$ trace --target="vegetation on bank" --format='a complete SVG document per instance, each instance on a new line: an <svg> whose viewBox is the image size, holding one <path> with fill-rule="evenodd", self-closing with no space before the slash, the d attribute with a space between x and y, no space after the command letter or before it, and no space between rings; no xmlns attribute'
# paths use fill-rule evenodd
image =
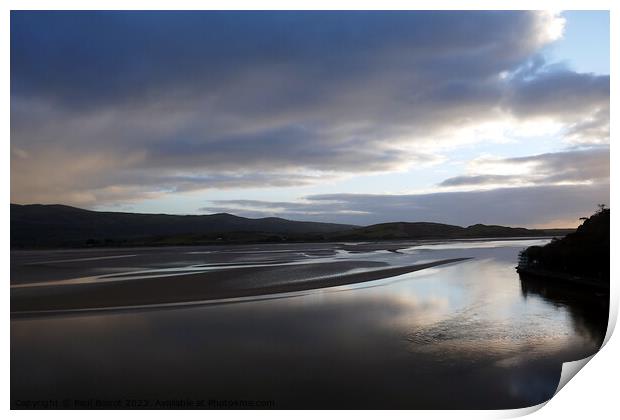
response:
<svg viewBox="0 0 620 420"><path fill-rule="evenodd" d="M544 246L533 246L528 248L521 253L519 271L527 273L540 274L548 273L556 276L579 281L583 283L592 283L600 286L609 287L610 271L610 210L603 205L599 205L599 210L590 217L582 218L583 222L576 231L567 235L561 239L556 239Z"/></svg>

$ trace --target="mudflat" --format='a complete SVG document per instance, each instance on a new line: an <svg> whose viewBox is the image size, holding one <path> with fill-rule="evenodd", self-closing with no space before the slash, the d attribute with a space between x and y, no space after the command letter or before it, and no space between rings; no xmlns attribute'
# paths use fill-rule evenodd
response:
<svg viewBox="0 0 620 420"><path fill-rule="evenodd" d="M462 261L468 258L451 258L418 264L392 267L383 262L371 261L346 261L287 265L291 263L258 266L210 267L215 269L196 272L179 270L175 273L153 276L146 272L138 272L136 276L110 275L101 279L86 278L82 280L16 285L11 288L11 312L15 314L39 311L56 311L121 307L256 296L316 289L363 282L396 276L432 267Z"/></svg>
<svg viewBox="0 0 620 420"><path fill-rule="evenodd" d="M587 357L599 349L606 332L608 309L600 298L568 293L543 283L521 279L514 269L521 248L545 244L545 240L511 240L445 241L417 243L265 244L248 246L17 251L11 252L11 386L12 408L23 408L23 401L69 401L69 408L83 408L72 401L124 401L130 396L144 402L143 408L158 408L158 401L268 401L273 408L465 409L528 407L550 399L557 388L563 362ZM198 296L248 296L244 298L199 301ZM171 302L141 309L139 302ZM292 292L257 296L287 290Z"/></svg>

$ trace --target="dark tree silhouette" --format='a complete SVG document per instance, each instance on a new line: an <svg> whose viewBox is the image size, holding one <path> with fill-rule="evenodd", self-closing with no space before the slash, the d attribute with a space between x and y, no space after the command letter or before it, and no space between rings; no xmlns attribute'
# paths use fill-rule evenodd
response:
<svg viewBox="0 0 620 420"><path fill-rule="evenodd" d="M569 234L558 240L553 240L543 247L537 246L530 247L523 252L523 256L530 268L547 270L581 277L608 287L610 275L610 209L603 204L598 204L599 210L583 222L574 233Z"/></svg>

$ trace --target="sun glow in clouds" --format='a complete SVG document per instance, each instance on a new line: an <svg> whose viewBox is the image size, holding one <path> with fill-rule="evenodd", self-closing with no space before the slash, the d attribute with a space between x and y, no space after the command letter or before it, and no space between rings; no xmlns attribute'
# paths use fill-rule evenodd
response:
<svg viewBox="0 0 620 420"><path fill-rule="evenodd" d="M543 23L544 29L540 32L543 37L542 42L546 43L558 40L563 36L566 24L566 19L562 16L560 11L542 11L538 13L540 13L546 17L546 22L544 25Z"/></svg>

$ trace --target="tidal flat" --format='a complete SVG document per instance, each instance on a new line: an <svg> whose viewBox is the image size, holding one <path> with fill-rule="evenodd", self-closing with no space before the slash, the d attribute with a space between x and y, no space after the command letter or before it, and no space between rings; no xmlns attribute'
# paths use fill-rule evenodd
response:
<svg viewBox="0 0 620 420"><path fill-rule="evenodd" d="M74 406L76 401L121 401L121 408L184 408L157 406L157 401L201 401L205 404L186 408L228 408L223 402L238 402L229 408L409 408L446 409L469 408L522 408L548 400L556 390L563 362L590 356L600 348L607 327L608 298L582 292L576 293L520 278L514 269L519 251L528 246L547 243L548 239L258 245L162 248L99 249L44 251L16 251L11 253L11 398L14 409L25 401L69 401L67 408L98 408Z"/></svg>

